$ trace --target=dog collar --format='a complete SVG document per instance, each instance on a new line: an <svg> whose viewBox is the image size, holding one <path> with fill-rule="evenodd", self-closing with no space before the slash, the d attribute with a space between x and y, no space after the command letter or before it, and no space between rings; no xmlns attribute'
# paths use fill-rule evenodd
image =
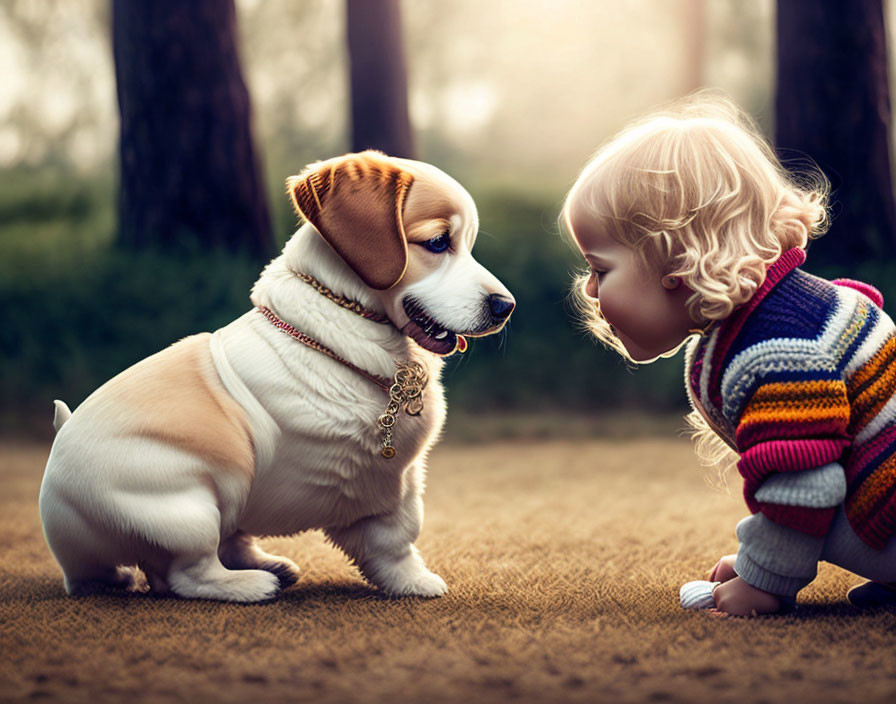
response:
<svg viewBox="0 0 896 704"><path fill-rule="evenodd" d="M305 345L322 353L349 368L383 389L390 396L386 410L379 417L377 423L382 435L381 455L389 460L396 455L396 451L392 443L394 426L402 407L407 415L419 416L424 407L422 395L428 382L428 374L422 364L413 360L406 363L397 363L395 375L392 380L365 371L337 354L329 348L281 319L268 308L259 305L256 309L279 330Z"/></svg>
<svg viewBox="0 0 896 704"><path fill-rule="evenodd" d="M366 308L360 303L344 297L337 294L310 275L299 272L295 273L299 279L308 284L319 293L336 304L361 316L369 320L379 323L387 323L391 324L391 320L383 313Z"/></svg>
<svg viewBox="0 0 896 704"><path fill-rule="evenodd" d="M298 278L309 285L326 298L340 306L374 322L385 324L393 324L391 320L383 313L366 308L360 303L337 294L310 275L299 272L293 272ZM463 335L455 333L457 343L454 351L461 353L466 351L468 343Z"/></svg>

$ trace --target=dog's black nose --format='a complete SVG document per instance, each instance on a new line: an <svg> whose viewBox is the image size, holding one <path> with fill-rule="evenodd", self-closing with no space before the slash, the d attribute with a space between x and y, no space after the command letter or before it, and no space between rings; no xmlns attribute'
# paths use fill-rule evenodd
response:
<svg viewBox="0 0 896 704"><path fill-rule="evenodd" d="M497 321L501 321L509 317L515 306L515 301L511 298L497 294L490 294L487 298L490 312L493 318Z"/></svg>

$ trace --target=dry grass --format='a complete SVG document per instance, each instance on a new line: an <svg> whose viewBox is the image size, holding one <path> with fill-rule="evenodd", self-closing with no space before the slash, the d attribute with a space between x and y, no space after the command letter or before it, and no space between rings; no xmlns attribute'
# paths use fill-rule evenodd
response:
<svg viewBox="0 0 896 704"><path fill-rule="evenodd" d="M267 547L292 557L304 570L304 578L273 604L241 606L130 595L74 599L64 596L60 574L42 539L36 497L48 446L4 446L0 468L0 520L6 539L0 562L0 700L215 702L651 702L893 702L896 695L896 615L891 611L859 612L844 604L843 593L857 579L836 568L823 566L820 578L805 591L796 615L748 620L726 619L682 611L676 602L679 584L698 577L721 555L734 550L733 526L744 511L740 497L708 489L685 440L518 441L441 447L432 456L424 532L418 543L432 568L448 580L451 592L440 600L388 600L365 586L345 560L316 534L266 541Z"/></svg>

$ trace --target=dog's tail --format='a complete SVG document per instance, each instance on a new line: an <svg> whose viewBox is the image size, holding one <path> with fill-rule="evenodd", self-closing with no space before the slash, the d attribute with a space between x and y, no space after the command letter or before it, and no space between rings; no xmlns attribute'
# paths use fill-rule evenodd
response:
<svg viewBox="0 0 896 704"><path fill-rule="evenodd" d="M53 424L55 430L57 434L64 424L68 421L72 414L68 406L62 400L54 400L55 410Z"/></svg>

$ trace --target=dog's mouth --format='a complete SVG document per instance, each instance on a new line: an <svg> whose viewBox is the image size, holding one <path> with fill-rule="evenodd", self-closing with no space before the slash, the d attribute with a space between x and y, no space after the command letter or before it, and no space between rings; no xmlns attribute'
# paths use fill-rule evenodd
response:
<svg viewBox="0 0 896 704"><path fill-rule="evenodd" d="M425 349L436 354L444 356L451 355L456 351L464 352L468 346L465 337L442 326L426 313L420 304L410 299L406 299L403 303L404 308L409 320L401 329L402 333L412 339L419 345Z"/></svg>

